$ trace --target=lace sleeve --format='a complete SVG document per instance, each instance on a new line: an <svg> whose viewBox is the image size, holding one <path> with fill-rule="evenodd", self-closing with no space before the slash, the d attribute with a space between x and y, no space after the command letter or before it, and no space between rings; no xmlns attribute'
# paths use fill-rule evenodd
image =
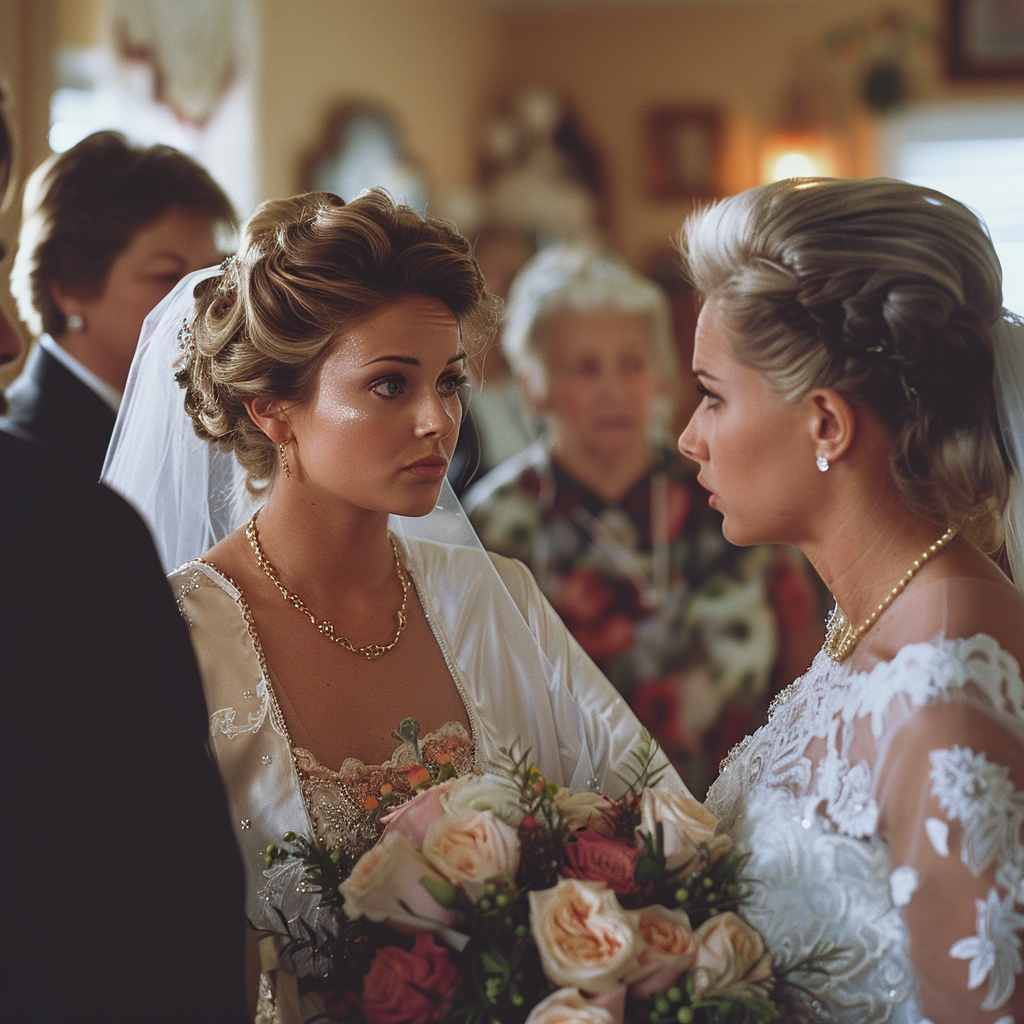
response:
<svg viewBox="0 0 1024 1024"><path fill-rule="evenodd" d="M1021 842L1024 811L1024 747L1018 737L977 706L962 700L922 707L900 730L890 747L881 773L885 791L878 830L888 842L892 864L891 889L894 902L901 908L910 935L910 954L920 987L924 1018L933 1022L1024 1024L1024 989L1021 934L1024 929L1024 849Z"/></svg>

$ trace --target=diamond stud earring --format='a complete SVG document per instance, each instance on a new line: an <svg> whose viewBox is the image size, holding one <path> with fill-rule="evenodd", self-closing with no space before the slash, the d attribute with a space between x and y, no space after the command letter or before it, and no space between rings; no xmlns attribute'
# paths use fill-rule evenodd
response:
<svg viewBox="0 0 1024 1024"><path fill-rule="evenodd" d="M85 324L84 319L80 314L71 314L66 319L66 325L68 330L75 332L81 332L84 328Z"/></svg>

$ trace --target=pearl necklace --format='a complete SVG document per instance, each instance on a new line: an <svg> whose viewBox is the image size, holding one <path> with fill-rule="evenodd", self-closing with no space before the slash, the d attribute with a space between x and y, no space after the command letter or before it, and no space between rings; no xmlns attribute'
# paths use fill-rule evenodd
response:
<svg viewBox="0 0 1024 1024"><path fill-rule="evenodd" d="M840 663L846 659L863 637L927 561L941 550L956 535L957 529L950 526L940 538L919 555L895 585L861 625L854 627L837 603L828 616L823 651L835 662Z"/></svg>
<svg viewBox="0 0 1024 1024"><path fill-rule="evenodd" d="M255 555L257 563L265 574L289 603L305 615L321 634L351 652L373 660L393 649L397 644L406 626L406 614L409 580L402 566L398 549L393 537L389 536L394 555L396 570L403 592L402 602L397 614L398 626L394 638L390 644L384 646L374 643L357 648L348 638L335 634L335 625L327 620L319 620L307 607L299 596L291 592L280 582L276 570L266 557L260 545L256 528L258 509L247 523L245 533Z"/></svg>

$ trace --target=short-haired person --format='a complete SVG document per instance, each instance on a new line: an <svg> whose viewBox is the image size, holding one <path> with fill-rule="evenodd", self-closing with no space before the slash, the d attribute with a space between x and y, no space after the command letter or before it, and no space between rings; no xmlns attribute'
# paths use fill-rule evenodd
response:
<svg viewBox="0 0 1024 1024"><path fill-rule="evenodd" d="M821 972L796 971L818 1020L952 1024L1024 1020L1021 943L1024 920L1024 596L1024 489L1024 327L1002 308L1000 265L984 227L970 210L939 192L894 180L791 179L745 192L690 217L680 235L684 269L705 300L697 328L692 368L704 398L679 440L723 517L724 535L736 544L787 543L803 549L837 601L823 648L806 674L781 696L768 723L738 748L709 793L708 804L749 857L750 921L763 933L778 971L822 952ZM997 566L1004 540L1017 589Z"/></svg>
<svg viewBox="0 0 1024 1024"><path fill-rule="evenodd" d="M518 274L511 291L502 338L504 353L520 380L526 401L545 425L545 438L474 484L462 499L485 547L526 562L564 622L667 752L693 792L703 797L722 757L739 738L762 721L769 695L805 669L821 642L821 619L810 572L797 552L769 548L741 549L723 540L720 515L709 507L691 471L663 436L677 365L666 296L655 283L633 272L618 256L590 244L555 245L541 252Z"/></svg>
<svg viewBox="0 0 1024 1024"><path fill-rule="evenodd" d="M21 374L8 389L9 410L6 422L73 461L92 478L98 479L144 317L185 274L221 261L217 233L232 226L235 217L229 200L205 169L183 153L164 145L142 147L131 144L120 133L102 130L37 167L26 186L19 243L10 282L22 318L37 339Z"/></svg>
<svg viewBox="0 0 1024 1024"><path fill-rule="evenodd" d="M419 746L428 764L450 763L460 773L499 762L502 747L528 748L548 781L578 789L596 785L616 795L626 788L620 773L643 736L635 717L563 626L523 565L483 551L444 479L459 431L466 360L491 328L490 303L468 242L442 222L426 220L374 189L348 204L326 192L265 203L249 218L239 252L215 274L186 279L148 323L104 475L148 513L169 566L193 556L170 575L202 669L214 749L224 778L248 874L248 917L258 928L278 928L275 905L293 922L299 915L316 924L316 898L298 891L294 867L269 879L263 873L263 852L287 831L310 833L357 854L379 837L378 799L407 800L410 748L392 738L400 719L412 716L423 728ZM230 468L255 501L231 523L223 511ZM662 754L666 785L680 785ZM196 519L209 507L209 526Z"/></svg>
<svg viewBox="0 0 1024 1024"><path fill-rule="evenodd" d="M9 585L0 608L0 663L6 724L0 766L5 782L2 806L9 852L4 904L10 917L2 968L3 1018L21 1024L63 1024L70 1021L239 1024L245 1019L243 988L242 872L221 785L207 752L201 685L189 643L144 524L123 500L32 441L0 429L0 530ZM18 335L0 311L0 362L18 356ZM10 136L0 108L0 191L8 179L11 156Z"/></svg>

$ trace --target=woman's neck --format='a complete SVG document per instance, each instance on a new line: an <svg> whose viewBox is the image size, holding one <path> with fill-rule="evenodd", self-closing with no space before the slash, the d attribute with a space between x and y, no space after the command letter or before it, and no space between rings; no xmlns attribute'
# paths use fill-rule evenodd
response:
<svg viewBox="0 0 1024 1024"><path fill-rule="evenodd" d="M801 546L852 625L860 625L882 603L908 571L931 576L935 570L930 550L947 529L915 514L894 494L888 500L871 502L858 507L852 507L844 514L833 514L822 530L820 540Z"/></svg>
<svg viewBox="0 0 1024 1024"><path fill-rule="evenodd" d="M299 593L303 599L329 606L342 590L375 592L394 576L394 555L388 536L388 517L386 513L364 510L340 509L306 499L285 486L274 490L261 510L257 522L258 541L266 558L274 567L282 583Z"/></svg>
<svg viewBox="0 0 1024 1024"><path fill-rule="evenodd" d="M586 449L560 444L557 440L552 444L551 455L561 468L606 502L618 502L641 480L647 475L654 463L655 457L652 448L648 445L619 452L597 452Z"/></svg>

